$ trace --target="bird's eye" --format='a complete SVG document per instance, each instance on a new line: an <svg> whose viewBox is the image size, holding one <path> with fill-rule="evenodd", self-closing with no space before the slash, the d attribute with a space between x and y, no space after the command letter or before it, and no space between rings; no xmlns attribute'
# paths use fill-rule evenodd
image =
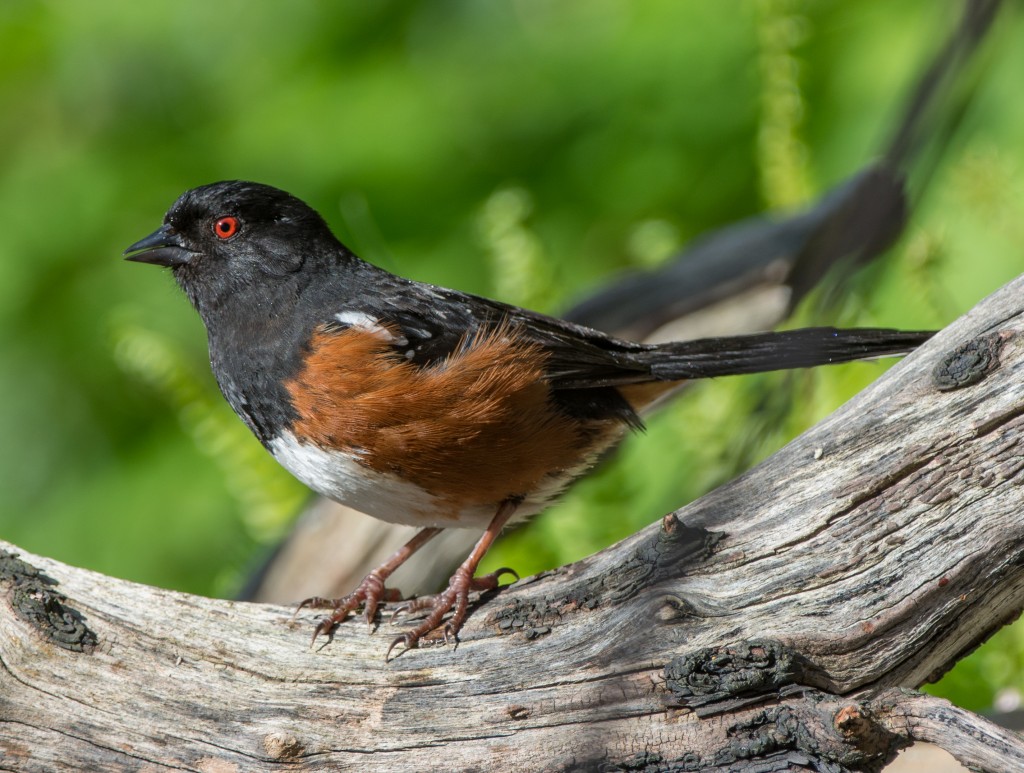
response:
<svg viewBox="0 0 1024 773"><path fill-rule="evenodd" d="M226 216L217 219L213 226L213 230L216 236L221 239L228 239L235 235L239 228L239 222L237 218L232 216Z"/></svg>

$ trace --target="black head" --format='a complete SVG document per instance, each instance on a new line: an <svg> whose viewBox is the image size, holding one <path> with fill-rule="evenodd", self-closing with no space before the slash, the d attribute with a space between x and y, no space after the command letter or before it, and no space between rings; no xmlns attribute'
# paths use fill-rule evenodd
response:
<svg viewBox="0 0 1024 773"><path fill-rule="evenodd" d="M247 288L294 280L305 269L327 266L348 256L318 213L300 200L279 189L253 182L225 181L196 188L183 193L166 214L161 228L125 250L126 259L168 267L200 312Z"/></svg>

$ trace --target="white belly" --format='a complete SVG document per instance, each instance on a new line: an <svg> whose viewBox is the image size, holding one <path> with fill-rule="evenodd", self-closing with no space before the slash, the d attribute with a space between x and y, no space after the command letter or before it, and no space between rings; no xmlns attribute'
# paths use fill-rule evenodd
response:
<svg viewBox="0 0 1024 773"><path fill-rule="evenodd" d="M268 445L276 460L303 483L321 495L384 521L423 528L433 526L442 527L485 528L496 513L496 506L477 506L456 510L425 490L392 474L379 472L359 463L356 454L322 449L299 441L290 433L284 432ZM522 511L522 517L536 512L540 507Z"/></svg>

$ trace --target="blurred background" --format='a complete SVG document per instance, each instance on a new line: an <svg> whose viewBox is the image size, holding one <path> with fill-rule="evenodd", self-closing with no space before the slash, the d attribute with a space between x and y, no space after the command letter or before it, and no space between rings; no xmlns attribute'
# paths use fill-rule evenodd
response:
<svg viewBox="0 0 1024 773"><path fill-rule="evenodd" d="M156 229L167 207L184 189L223 178L253 179L281 187L312 203L356 253L396 273L556 313L620 270L658 265L700 233L761 212L791 212L872 160L888 138L913 83L957 20L960 4L891 0L644 0L560 0L251 3L235 0L157 4L7 0L0 4L0 512L0 536L32 551L130 580L209 595L232 596L284 532L309 495L266 455L222 401L207 367L204 328L168 275L121 261L123 247ZM908 181L917 207L902 239L833 303L807 302L797 312L798 323L940 328L1024 270L1024 100L1019 99L1024 60L1019 14L1003 13L980 53L973 97L950 138L931 152L930 173ZM884 365L867 363L801 373L718 380L692 389L552 510L503 540L486 566L512 565L526 575L600 550L751 466L879 376ZM1013 704L1024 683L1024 627L1004 629L933 689L970 709Z"/></svg>

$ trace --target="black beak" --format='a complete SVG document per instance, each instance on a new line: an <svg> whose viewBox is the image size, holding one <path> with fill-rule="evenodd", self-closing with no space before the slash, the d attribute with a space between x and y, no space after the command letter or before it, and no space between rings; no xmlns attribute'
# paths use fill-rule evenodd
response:
<svg viewBox="0 0 1024 773"><path fill-rule="evenodd" d="M189 263L195 254L183 246L179 236L170 226L166 224L155 232L128 247L124 253L127 260L175 268Z"/></svg>

